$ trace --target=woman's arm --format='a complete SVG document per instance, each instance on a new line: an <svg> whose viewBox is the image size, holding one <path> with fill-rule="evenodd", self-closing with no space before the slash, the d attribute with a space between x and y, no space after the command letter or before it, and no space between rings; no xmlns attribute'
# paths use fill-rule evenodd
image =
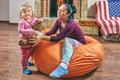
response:
<svg viewBox="0 0 120 80"><path fill-rule="evenodd" d="M49 36L45 34L41 36L38 36L38 38L51 41L56 42L61 40L65 38L66 37L70 37L71 34L73 34L74 26L73 28L71 24L67 24L65 28L57 34L55 35L49 35Z"/></svg>
<svg viewBox="0 0 120 80"><path fill-rule="evenodd" d="M60 32L60 33L56 34L58 35L53 36L52 35L50 41L52 41L56 42L61 40L65 38L66 37L70 37L72 33L73 35L74 33L73 34L74 28L74 26L73 28L71 24L67 24L65 28L61 31Z"/></svg>
<svg viewBox="0 0 120 80"><path fill-rule="evenodd" d="M51 36L47 36L43 34L42 36L38 36L38 39L41 39L50 41Z"/></svg>
<svg viewBox="0 0 120 80"><path fill-rule="evenodd" d="M59 20L57 20L54 25L50 30L51 31L46 32L45 35L48 36L49 36L56 33L60 25L60 24Z"/></svg>

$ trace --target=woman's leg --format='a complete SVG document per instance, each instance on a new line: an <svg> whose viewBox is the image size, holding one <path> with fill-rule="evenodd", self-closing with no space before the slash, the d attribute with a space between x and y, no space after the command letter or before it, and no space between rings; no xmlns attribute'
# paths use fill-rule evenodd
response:
<svg viewBox="0 0 120 80"><path fill-rule="evenodd" d="M69 38L65 38L63 45L62 52L62 59L60 64L51 74L50 72L50 77L57 78L59 78L64 75L68 73L68 66L70 62L71 57L73 53L73 46L77 46L81 44L82 43L80 43L77 41L73 39Z"/></svg>

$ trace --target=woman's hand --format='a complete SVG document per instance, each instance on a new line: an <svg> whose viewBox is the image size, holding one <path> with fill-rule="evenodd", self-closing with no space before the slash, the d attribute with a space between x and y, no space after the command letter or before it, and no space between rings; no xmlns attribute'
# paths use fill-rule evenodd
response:
<svg viewBox="0 0 120 80"><path fill-rule="evenodd" d="M38 45L38 43L42 38L43 35L41 34L37 34L37 36L33 36L28 38L28 42L29 44L33 44L34 47L37 43Z"/></svg>
<svg viewBox="0 0 120 80"><path fill-rule="evenodd" d="M38 43L42 38L43 35L41 34L42 35L37 35L36 38L36 43L31 47L33 47L38 44Z"/></svg>

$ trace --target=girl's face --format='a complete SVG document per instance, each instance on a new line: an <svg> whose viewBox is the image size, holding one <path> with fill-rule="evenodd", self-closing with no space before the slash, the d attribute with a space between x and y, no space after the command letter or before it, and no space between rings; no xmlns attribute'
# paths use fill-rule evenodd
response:
<svg viewBox="0 0 120 80"><path fill-rule="evenodd" d="M29 8L27 9L23 9L21 13L22 18L26 20L30 20L32 18L33 14L31 9Z"/></svg>
<svg viewBox="0 0 120 80"><path fill-rule="evenodd" d="M67 12L66 6L65 5L61 5L58 10L57 13L58 18L62 20L66 20L69 15Z"/></svg>

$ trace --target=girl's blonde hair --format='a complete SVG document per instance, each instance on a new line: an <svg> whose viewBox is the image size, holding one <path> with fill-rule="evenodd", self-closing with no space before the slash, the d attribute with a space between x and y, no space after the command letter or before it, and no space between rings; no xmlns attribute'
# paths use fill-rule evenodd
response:
<svg viewBox="0 0 120 80"><path fill-rule="evenodd" d="M22 16L22 11L28 9L30 9L32 11L32 15L33 17L33 13L32 6L28 3L26 3L21 6L19 16L21 20Z"/></svg>

